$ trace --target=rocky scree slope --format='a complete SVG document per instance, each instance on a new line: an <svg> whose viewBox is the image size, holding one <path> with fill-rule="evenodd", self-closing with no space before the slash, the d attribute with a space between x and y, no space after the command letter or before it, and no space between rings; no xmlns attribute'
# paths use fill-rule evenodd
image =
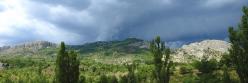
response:
<svg viewBox="0 0 248 83"><path fill-rule="evenodd" d="M200 60L205 56L209 57L209 59L212 58L216 58L214 59L221 60L219 59L223 56L221 55L228 53L228 49L230 48L231 44L225 41L219 40L204 40L200 42L191 43L187 45L184 45L180 48L176 50L173 54L173 58L175 62L188 62L192 61L192 59L196 60Z"/></svg>

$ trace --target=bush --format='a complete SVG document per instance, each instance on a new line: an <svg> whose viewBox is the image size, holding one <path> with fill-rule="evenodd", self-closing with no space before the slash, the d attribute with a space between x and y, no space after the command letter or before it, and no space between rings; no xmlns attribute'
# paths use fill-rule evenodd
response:
<svg viewBox="0 0 248 83"><path fill-rule="evenodd" d="M85 83L86 81L86 80L85 76L81 75L83 76L80 76L80 78L79 82L81 83Z"/></svg>
<svg viewBox="0 0 248 83"><path fill-rule="evenodd" d="M120 82L121 83L128 83L128 77L125 75L121 77Z"/></svg>
<svg viewBox="0 0 248 83"><path fill-rule="evenodd" d="M180 74L184 74L191 73L192 72L192 68L186 67L187 66L183 66L181 67L180 68Z"/></svg>
<svg viewBox="0 0 248 83"><path fill-rule="evenodd" d="M212 59L208 60L205 58L200 61L195 61L194 64L195 68L197 68L200 72L204 74L209 73L211 73L218 68L218 63L216 59Z"/></svg>
<svg viewBox="0 0 248 83"><path fill-rule="evenodd" d="M98 83L108 83L108 79L106 75L102 75L101 74L100 79Z"/></svg>
<svg viewBox="0 0 248 83"><path fill-rule="evenodd" d="M112 76L109 81L109 83L118 83L118 78L117 80L116 76Z"/></svg>

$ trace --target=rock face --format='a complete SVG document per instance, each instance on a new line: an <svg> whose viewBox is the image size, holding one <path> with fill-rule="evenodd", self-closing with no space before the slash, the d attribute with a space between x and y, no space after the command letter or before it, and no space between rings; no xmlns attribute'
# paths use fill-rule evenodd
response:
<svg viewBox="0 0 248 83"><path fill-rule="evenodd" d="M173 57L176 62L180 62L183 61L187 62L192 59L199 60L201 60L203 56L208 56L210 58L216 58L217 60L221 58L221 55L225 54L223 53L228 53L228 49L229 49L231 44L225 41L219 40L204 40L204 41L193 43L187 45L183 45L181 48L177 49L173 55L175 56Z"/></svg>
<svg viewBox="0 0 248 83"><path fill-rule="evenodd" d="M32 42L29 42L21 44L20 44L13 46L5 46L0 48L0 54L7 54L18 53L31 52L35 52L39 50L39 49L46 48L54 47L58 46L54 43L49 42L45 41L36 41Z"/></svg>
<svg viewBox="0 0 248 83"><path fill-rule="evenodd" d="M38 49L52 47L56 47L56 45L57 44L46 41L36 41L34 42L29 42L22 44L17 45L13 47L13 49L24 48L34 49Z"/></svg>

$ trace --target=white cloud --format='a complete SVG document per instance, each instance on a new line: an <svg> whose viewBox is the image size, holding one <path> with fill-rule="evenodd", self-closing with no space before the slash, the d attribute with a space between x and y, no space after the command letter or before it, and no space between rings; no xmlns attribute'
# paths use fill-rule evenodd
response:
<svg viewBox="0 0 248 83"><path fill-rule="evenodd" d="M52 24L51 23L36 19L37 18L32 18L28 16L28 14L23 6L24 3L26 3L25 1L9 0L5 0L0 2L5 5L3 6L6 8L5 11L0 12L0 37L1 41L0 42L0 46L13 43L17 43L20 41L39 40L48 40L53 42L57 42L64 41L69 43L73 43L77 41L67 41L70 40L77 40L81 37L77 34L68 32L60 29Z"/></svg>
<svg viewBox="0 0 248 83"><path fill-rule="evenodd" d="M0 4L4 4L5 9L6 7L5 11L1 12L0 13L0 35L3 35L14 36L15 32L15 29L12 28L13 25L17 26L22 25L27 23L26 15L21 6L20 3L16 2L12 0L5 0L0 2L2 3Z"/></svg>

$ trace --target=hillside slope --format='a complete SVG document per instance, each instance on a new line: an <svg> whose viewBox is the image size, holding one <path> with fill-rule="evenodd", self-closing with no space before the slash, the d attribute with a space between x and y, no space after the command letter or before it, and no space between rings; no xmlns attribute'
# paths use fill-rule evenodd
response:
<svg viewBox="0 0 248 83"><path fill-rule="evenodd" d="M130 38L120 41L100 41L91 43L87 43L83 45L67 45L68 48L71 49L77 50L80 54L86 54L100 52L109 52L128 53L132 54L135 53L139 53L147 50L148 48L148 42L145 41L140 39L134 38ZM47 54L46 52L52 53L50 52L52 52L56 53L58 45L54 43L46 41L35 41L33 42L29 42L12 46L8 46L0 47L0 55L8 54L9 55L26 55L43 54Z"/></svg>
<svg viewBox="0 0 248 83"><path fill-rule="evenodd" d="M133 38L129 38L121 41L100 41L92 43L87 43L83 45L69 46L70 48L78 50L79 52L84 54L89 53L105 51L106 52L111 52L128 53L138 53L144 51L148 49L148 44L149 46L148 42L145 41L140 39Z"/></svg>

